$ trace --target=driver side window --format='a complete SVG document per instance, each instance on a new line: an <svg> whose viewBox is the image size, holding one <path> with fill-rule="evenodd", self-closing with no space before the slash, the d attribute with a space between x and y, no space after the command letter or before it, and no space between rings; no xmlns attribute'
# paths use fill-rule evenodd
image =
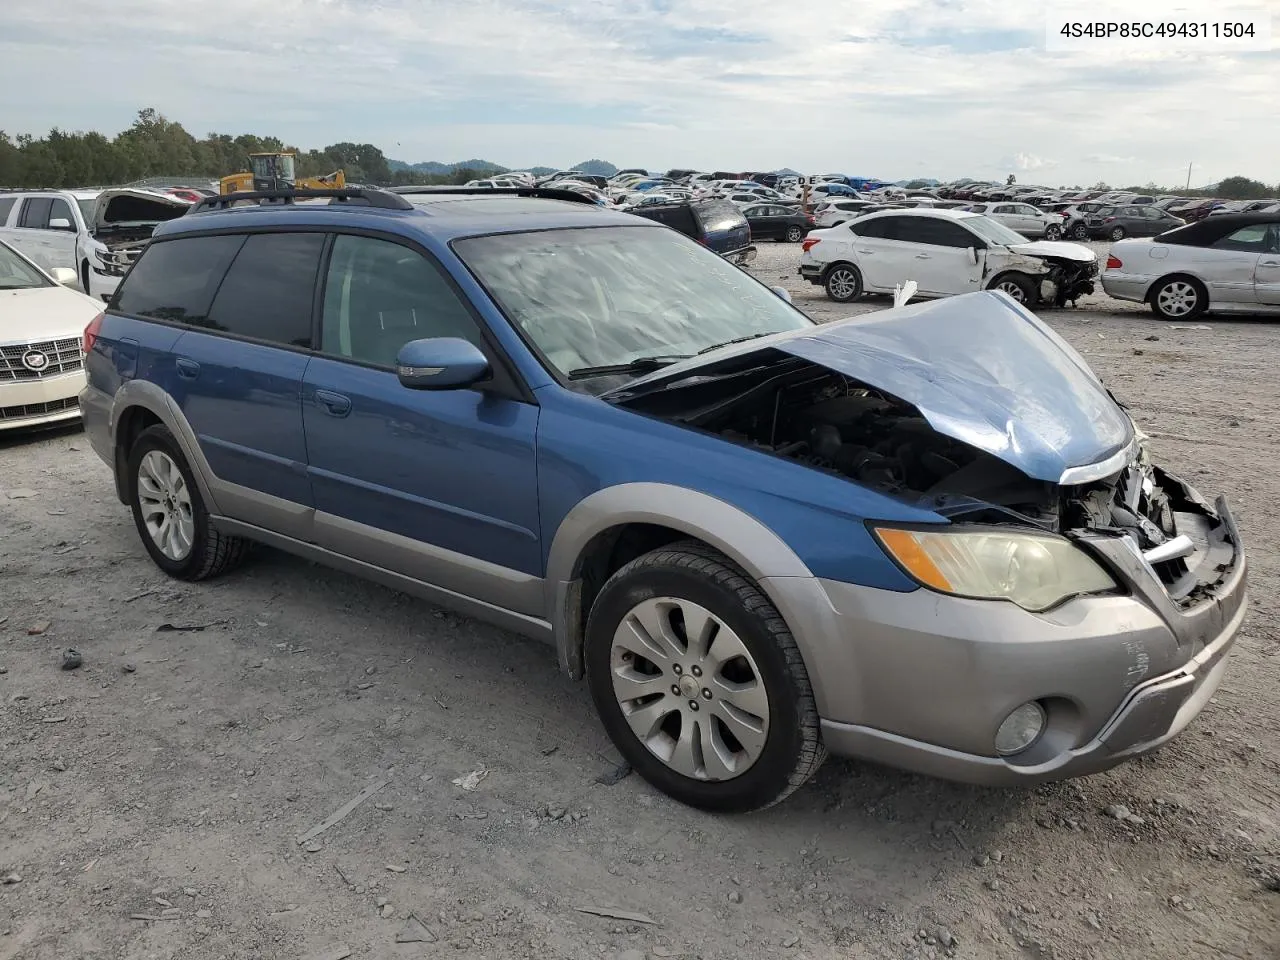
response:
<svg viewBox="0 0 1280 960"><path fill-rule="evenodd" d="M474 319L446 279L441 269L412 248L389 241L359 236L338 235L334 242L325 286L321 349L326 354L383 367L393 367L399 350L409 341L440 337L461 337L484 349L482 337Z"/></svg>

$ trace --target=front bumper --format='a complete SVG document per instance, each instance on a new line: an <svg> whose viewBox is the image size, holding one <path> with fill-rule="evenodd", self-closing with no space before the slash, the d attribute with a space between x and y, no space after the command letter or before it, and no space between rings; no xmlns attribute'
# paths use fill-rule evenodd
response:
<svg viewBox="0 0 1280 960"><path fill-rule="evenodd" d="M76 398L86 382L82 369L62 375L0 384L0 431L48 426L80 418L81 412Z"/></svg>
<svg viewBox="0 0 1280 960"><path fill-rule="evenodd" d="M1247 608L1247 564L1225 501L1216 508L1236 544L1232 566L1209 598L1189 608L1180 607L1142 567L1141 561L1114 538L1099 542L1098 554L1131 589L1130 595L1081 597L1046 613L1031 614L1009 603L968 600L921 590L903 594L822 580L844 644L804 644L819 705L824 739L829 751L949 779L988 785L1033 783L1098 772L1164 744L1187 726L1217 689ZM1032 699L1042 702L1049 717L1045 732L1031 748L1013 757L994 756L994 731L1013 708Z"/></svg>

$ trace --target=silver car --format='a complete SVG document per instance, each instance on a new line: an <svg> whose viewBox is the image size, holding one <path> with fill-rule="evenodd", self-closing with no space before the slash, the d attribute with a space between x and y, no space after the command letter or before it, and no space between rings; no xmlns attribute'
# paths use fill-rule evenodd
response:
<svg viewBox="0 0 1280 960"><path fill-rule="evenodd" d="M1005 202L980 203L971 205L967 209L974 212L983 214L1030 239L1060 240L1063 235L1063 220L1061 215L1048 213L1027 203L1009 201Z"/></svg>
<svg viewBox="0 0 1280 960"><path fill-rule="evenodd" d="M1150 239L1126 239L1113 244L1100 280L1105 291L1114 298L1149 303L1155 315L1167 320L1188 320L1206 312L1265 314L1280 314L1280 210L1271 213L1229 214L1204 219Z"/></svg>

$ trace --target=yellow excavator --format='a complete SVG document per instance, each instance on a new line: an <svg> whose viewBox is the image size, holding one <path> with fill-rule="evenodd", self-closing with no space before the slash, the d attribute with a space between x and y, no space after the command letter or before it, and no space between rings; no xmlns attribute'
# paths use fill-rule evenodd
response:
<svg viewBox="0 0 1280 960"><path fill-rule="evenodd" d="M225 195L241 192L289 189L325 189L342 188L346 186L345 173L340 169L326 176L296 179L296 153L250 153L250 171L228 175L220 179L220 194Z"/></svg>

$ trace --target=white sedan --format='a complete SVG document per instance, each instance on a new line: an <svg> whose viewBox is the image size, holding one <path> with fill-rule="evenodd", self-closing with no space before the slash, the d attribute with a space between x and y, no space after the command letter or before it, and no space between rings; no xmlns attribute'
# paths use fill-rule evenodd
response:
<svg viewBox="0 0 1280 960"><path fill-rule="evenodd" d="M82 346L83 331L102 309L102 303L78 292L76 271L61 266L48 273L0 240L0 432L22 428L54 426L80 417L78 394L85 385Z"/></svg>
<svg viewBox="0 0 1280 960"><path fill-rule="evenodd" d="M1040 304L1063 305L1093 291L1098 268L1097 256L1091 249L1075 243L1028 240L999 223L979 214L957 210L920 208L887 210L868 214L836 227L810 231L803 241L800 274L814 284L823 286L829 298L842 303L857 299L863 292L890 293L913 280L921 297L943 297L985 289L1001 291L1028 307Z"/></svg>

